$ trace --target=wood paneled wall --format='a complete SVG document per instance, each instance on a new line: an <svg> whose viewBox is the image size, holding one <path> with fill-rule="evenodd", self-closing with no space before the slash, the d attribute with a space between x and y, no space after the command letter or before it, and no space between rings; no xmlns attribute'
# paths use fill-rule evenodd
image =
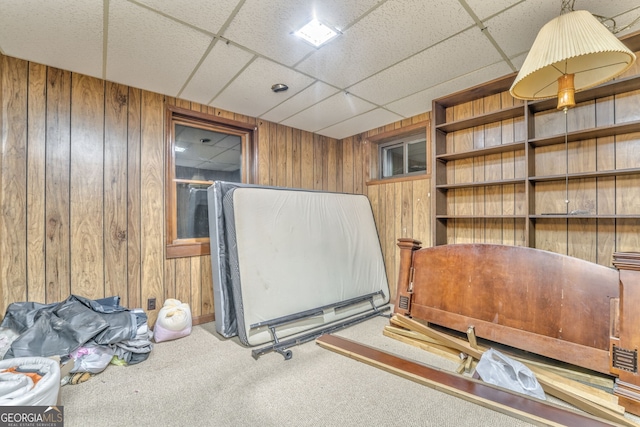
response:
<svg viewBox="0 0 640 427"><path fill-rule="evenodd" d="M343 150L348 150L352 145L354 153L358 152L355 161L363 166L362 174L366 183L365 191L371 203L384 258L387 275L390 286L392 300L395 300L399 261L399 250L396 240L401 237L411 237L421 241L424 247L431 246L431 200L430 195L431 181L430 168L427 175L411 178L386 179L382 180L376 179L378 146L368 138L412 127L420 123L425 123L425 137L427 141L427 153L431 153L430 111L402 121L392 123L384 127L371 130L343 140Z"/></svg>
<svg viewBox="0 0 640 427"><path fill-rule="evenodd" d="M257 177L260 184L365 194L370 191L381 237L392 240L383 248L395 247L397 215L399 228L407 227L400 208L388 208L385 203L404 203L414 209L413 195L425 193L429 185L425 180L408 183L369 186L369 149L364 134L340 141L261 120L14 58L0 55L0 110L2 137L0 156L0 313L12 302L29 301L48 303L60 301L73 294L94 298L119 295L124 306L146 308L147 298L156 298L159 307L166 298L177 298L190 304L194 317L201 321L213 319L211 256L165 259L164 216L164 185L165 103L257 125L258 130ZM410 193L396 200L395 185ZM150 323L155 323L156 310L148 312ZM395 276L390 276L390 283L395 287Z"/></svg>

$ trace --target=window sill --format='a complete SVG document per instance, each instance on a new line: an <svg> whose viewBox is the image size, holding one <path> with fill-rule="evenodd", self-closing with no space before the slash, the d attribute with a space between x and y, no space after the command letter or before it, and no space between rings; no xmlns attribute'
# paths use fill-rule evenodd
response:
<svg viewBox="0 0 640 427"><path fill-rule="evenodd" d="M168 244L166 247L166 258L169 259L187 257L191 257L209 255L210 253L210 246L209 242L194 242L192 243Z"/></svg>
<svg viewBox="0 0 640 427"><path fill-rule="evenodd" d="M431 178L430 174L419 174L421 175L405 176L393 178L377 179L372 179L366 182L367 186L387 184L391 183L411 181L421 180Z"/></svg>

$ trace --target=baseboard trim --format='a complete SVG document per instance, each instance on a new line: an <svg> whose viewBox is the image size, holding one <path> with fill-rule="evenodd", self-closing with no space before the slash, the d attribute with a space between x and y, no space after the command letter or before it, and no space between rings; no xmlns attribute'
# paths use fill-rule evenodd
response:
<svg viewBox="0 0 640 427"><path fill-rule="evenodd" d="M194 326L197 325L214 321L215 319L215 313L209 313L211 314L207 314L195 317L192 318L192 323Z"/></svg>

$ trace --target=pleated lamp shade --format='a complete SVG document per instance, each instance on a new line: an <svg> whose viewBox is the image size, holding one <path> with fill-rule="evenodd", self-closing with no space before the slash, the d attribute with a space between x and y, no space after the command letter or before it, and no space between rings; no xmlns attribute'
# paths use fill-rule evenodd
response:
<svg viewBox="0 0 640 427"><path fill-rule="evenodd" d="M579 10L563 14L549 22L540 30L519 72L510 89L511 95L518 99L531 100L559 97L558 109L574 106L573 92L596 86L617 76L631 67L637 57L588 11Z"/></svg>

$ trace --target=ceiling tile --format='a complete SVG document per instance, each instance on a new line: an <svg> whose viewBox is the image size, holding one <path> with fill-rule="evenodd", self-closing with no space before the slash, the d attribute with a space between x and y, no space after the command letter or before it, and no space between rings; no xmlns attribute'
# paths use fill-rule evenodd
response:
<svg viewBox="0 0 640 427"><path fill-rule="evenodd" d="M327 0L321 2L313 0L292 1L288 0L247 0L223 36L224 37L249 49L283 64L291 66L298 62L306 55L317 50L313 47L290 34L297 30L315 16L332 26L341 30L379 1L375 0L361 0L357 1Z"/></svg>
<svg viewBox="0 0 640 427"><path fill-rule="evenodd" d="M179 96L183 98L205 104L208 104L242 69L252 59L253 55L230 44L218 41L214 46L202 63L187 85Z"/></svg>
<svg viewBox="0 0 640 427"><path fill-rule="evenodd" d="M536 2L535 6L530 2L521 3L510 9L485 22L490 33L498 44L509 57L528 51L533 43L540 29L548 22L560 15L561 1L551 1L549 2ZM637 0L625 0L613 2L603 2L599 0L580 0L573 6L577 10L587 10L594 14L606 16L614 16L637 7L636 11L620 17L619 20L628 23L640 14L640 8L638 8Z"/></svg>
<svg viewBox="0 0 640 427"><path fill-rule="evenodd" d="M257 117L302 90L313 82L311 78L274 62L261 58L257 58L251 64L214 99L211 105L216 107L235 112L240 111L246 115ZM290 88L285 92L275 93L271 90L271 86L276 83L286 83Z"/></svg>
<svg viewBox="0 0 640 427"><path fill-rule="evenodd" d="M386 108L399 114L406 117L410 117L432 109L432 100L449 94L454 93L505 75L513 73L508 65L502 61L447 81L401 99L384 106Z"/></svg>
<svg viewBox="0 0 640 427"><path fill-rule="evenodd" d="M388 1L351 27L340 37L300 63L297 68L330 84L343 88L347 87L408 57L474 24L472 20L459 3L448 0L431 1L417 0Z"/></svg>
<svg viewBox="0 0 640 427"><path fill-rule="evenodd" d="M331 97L297 114L282 122L282 124L307 131L314 132L325 128L364 112L375 108L375 106L357 97L347 94L343 92L339 92Z"/></svg>
<svg viewBox="0 0 640 427"><path fill-rule="evenodd" d="M218 0L214 1L208 0L173 1L169 0L137 0L137 2L175 18L181 21L199 28L208 32L217 33L225 22L231 15L240 0Z"/></svg>
<svg viewBox="0 0 640 427"><path fill-rule="evenodd" d="M479 19L483 20L516 4L527 0L493 0L489 1L485 0L466 0L466 2L475 14Z"/></svg>
<svg viewBox="0 0 640 427"><path fill-rule="evenodd" d="M321 82L317 82L288 99L261 116L263 119L274 122L281 122L289 117L334 94L340 90Z"/></svg>
<svg viewBox="0 0 640 427"><path fill-rule="evenodd" d="M103 2L80 2L72 0L49 1L45 2L18 0L1 0L0 5L0 48L4 54L96 77L102 77Z"/></svg>
<svg viewBox="0 0 640 427"><path fill-rule="evenodd" d="M125 83L132 86L172 96L176 95L182 87L211 42L212 38L198 31L144 8L123 0L110 0L108 56L107 61L107 80Z"/></svg>
<svg viewBox="0 0 640 427"><path fill-rule="evenodd" d="M405 118L394 113L380 108L365 113L324 129L317 133L332 138L341 139L361 133Z"/></svg>
<svg viewBox="0 0 640 427"><path fill-rule="evenodd" d="M476 26L398 64L348 89L348 91L379 105L383 105L435 85L442 81L450 79L473 71L499 61L501 57L488 40Z"/></svg>

